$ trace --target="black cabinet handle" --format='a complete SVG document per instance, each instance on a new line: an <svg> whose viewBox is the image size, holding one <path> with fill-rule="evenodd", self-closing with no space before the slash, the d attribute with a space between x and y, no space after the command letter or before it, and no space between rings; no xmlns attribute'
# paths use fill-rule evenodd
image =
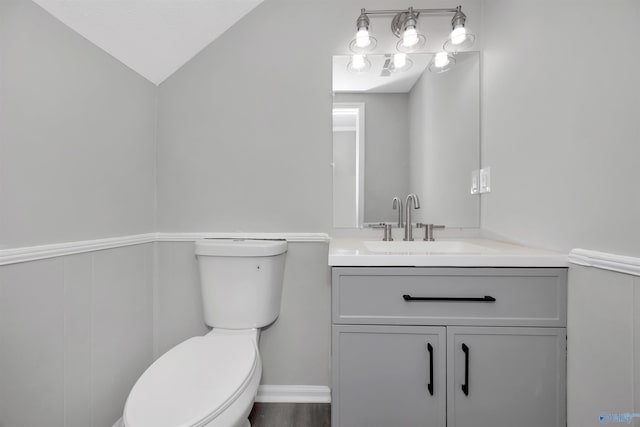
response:
<svg viewBox="0 0 640 427"><path fill-rule="evenodd" d="M462 343L462 350L465 354L465 382L461 385L462 390L467 397L469 394L469 348L466 344Z"/></svg>
<svg viewBox="0 0 640 427"><path fill-rule="evenodd" d="M491 296L477 297L414 297L410 295L407 294L403 295L403 299L408 302L415 301L438 301L461 302L495 302L497 299Z"/></svg>
<svg viewBox="0 0 640 427"><path fill-rule="evenodd" d="M429 365L430 381L427 387L430 394L432 397L434 394L434 383L433 385L434 373L433 374L434 363L433 346L429 343L427 343L427 349L429 353L429 357L430 361Z"/></svg>

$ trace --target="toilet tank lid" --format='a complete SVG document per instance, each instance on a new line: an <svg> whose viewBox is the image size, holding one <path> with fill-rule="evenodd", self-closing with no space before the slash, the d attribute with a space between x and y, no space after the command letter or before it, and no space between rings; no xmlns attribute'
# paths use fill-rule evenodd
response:
<svg viewBox="0 0 640 427"><path fill-rule="evenodd" d="M195 251L196 255L211 256L247 257L266 256L274 256L287 252L287 242L284 240L262 240L240 239L202 239L195 242Z"/></svg>

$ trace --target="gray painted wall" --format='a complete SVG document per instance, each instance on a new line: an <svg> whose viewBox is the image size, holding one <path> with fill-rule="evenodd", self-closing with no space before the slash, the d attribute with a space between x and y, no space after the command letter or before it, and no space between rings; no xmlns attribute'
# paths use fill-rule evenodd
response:
<svg viewBox="0 0 640 427"><path fill-rule="evenodd" d="M155 106L157 88L59 22L31 1L1 0L0 5L0 249L143 233L154 231L155 197ZM149 244L0 267L0 426L110 427L122 412L127 393L143 370L153 361L153 244Z"/></svg>
<svg viewBox="0 0 640 427"><path fill-rule="evenodd" d="M492 193L482 196L482 227L491 231L531 245L565 251L577 247L640 256L640 192L638 188L638 160L640 156L639 86L640 64L637 42L640 38L640 3L634 0L594 1L567 1L485 0L483 12L483 43L482 162L492 170Z"/></svg>
<svg viewBox="0 0 640 427"><path fill-rule="evenodd" d="M121 416L125 400L135 381L153 360L153 278L154 244L147 244L4 266L0 271L0 426L103 427L109 427Z"/></svg>
<svg viewBox="0 0 640 427"><path fill-rule="evenodd" d="M317 5L318 21L314 18L314 30L310 36L299 39L296 34L308 34L308 20L290 19L308 10L310 4L303 2L299 5L277 1L268 1L259 6L161 85L159 99L158 167L158 226L161 231L327 231L331 223L331 85L331 48L319 42L325 33L322 22L327 20L327 7ZM302 46L301 39L309 42L311 46Z"/></svg>
<svg viewBox="0 0 640 427"><path fill-rule="evenodd" d="M395 195L403 199L410 192L409 183L409 96L405 93L365 93L353 94L342 93L334 95L333 102L361 102L365 104L365 147L364 222L392 222L397 221L397 211L392 211L392 200Z"/></svg>
<svg viewBox="0 0 640 427"><path fill-rule="evenodd" d="M15 0L1 0L0 8L0 248L17 247L142 233L154 230L155 87L51 16L31 1Z"/></svg>

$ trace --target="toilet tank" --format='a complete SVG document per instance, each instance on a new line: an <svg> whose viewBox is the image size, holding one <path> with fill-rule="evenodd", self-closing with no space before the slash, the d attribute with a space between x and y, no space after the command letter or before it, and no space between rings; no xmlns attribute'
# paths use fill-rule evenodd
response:
<svg viewBox="0 0 640 427"><path fill-rule="evenodd" d="M246 240L224 239L204 239L195 242L195 252L198 259L205 323L213 328L238 329L259 328L269 325L278 317L280 310L284 270L287 247L287 242L283 240Z"/></svg>

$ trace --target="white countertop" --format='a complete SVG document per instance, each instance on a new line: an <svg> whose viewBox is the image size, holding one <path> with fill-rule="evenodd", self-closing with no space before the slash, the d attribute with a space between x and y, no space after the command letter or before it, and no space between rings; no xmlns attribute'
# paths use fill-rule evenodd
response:
<svg viewBox="0 0 640 427"><path fill-rule="evenodd" d="M483 250L456 253L434 252L372 252L365 246L365 242L373 242L375 239L349 238L335 238L330 241L328 261L329 266L396 266L437 267L568 267L568 255L560 253L521 246L485 239L440 239L439 241L463 242L480 247Z"/></svg>

